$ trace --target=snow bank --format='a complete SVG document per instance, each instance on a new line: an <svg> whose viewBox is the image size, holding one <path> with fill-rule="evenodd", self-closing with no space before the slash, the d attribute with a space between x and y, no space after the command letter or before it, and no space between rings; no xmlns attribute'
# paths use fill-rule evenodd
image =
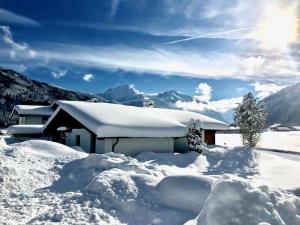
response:
<svg viewBox="0 0 300 225"><path fill-rule="evenodd" d="M210 177L204 176L198 176L200 177L186 175L184 176L170 176L163 179L156 187L154 196L159 203L163 205L169 206L174 208L181 209L197 213L201 210L205 202L211 191L211 185L216 179Z"/></svg>
<svg viewBox="0 0 300 225"><path fill-rule="evenodd" d="M197 169L198 171L202 171L205 170L208 165L206 158L202 156L195 152L189 152L185 154L175 153L161 153L147 152L143 152L138 155L135 158L141 162L148 162L152 164L163 166L170 166L174 168L189 168L193 167Z"/></svg>
<svg viewBox="0 0 300 225"><path fill-rule="evenodd" d="M280 189L276 186L269 186L262 182L266 179L262 173L264 169L260 167L262 153L257 153L254 149L242 148L222 148L218 147L209 149L202 155L192 152L186 154L156 153L142 153L135 158L125 156L121 154L110 153L101 155L82 153L62 145L46 141L29 141L9 146L2 142L0 149L0 200L0 220L1 224L115 224L124 224L137 225L144 224L197 225L233 225L237 224L250 225L300 225L300 201L299 197L300 183L293 191ZM262 159L276 162L280 159L266 157ZM279 166L283 167L290 162L284 159ZM290 163L295 169L300 162L294 160L294 164Z"/></svg>
<svg viewBox="0 0 300 225"><path fill-rule="evenodd" d="M6 143L4 139L5 138L0 138L0 148L2 148L6 147Z"/></svg>
<svg viewBox="0 0 300 225"><path fill-rule="evenodd" d="M212 191L201 212L195 220L187 222L185 225L235 225L245 224L250 225L265 224L280 225L289 224L291 225L296 224L300 224L300 219L299 215L300 211L300 200L293 197L289 198L283 198L283 193L279 192L272 192L265 186L258 188L253 187L250 183L238 178L226 177L226 176L214 184Z"/></svg>
<svg viewBox="0 0 300 225"><path fill-rule="evenodd" d="M232 148L224 149L226 148L216 147L218 148L213 148L206 151L204 153L210 165L208 171L212 173L232 173L242 175L244 176L256 173L257 169L258 152L254 149L242 147L238 147L231 149Z"/></svg>
<svg viewBox="0 0 300 225"><path fill-rule="evenodd" d="M57 175L49 170L53 167L59 168L61 163L69 162L77 158L86 156L86 154L82 154L73 150L72 149L60 144L47 141L37 140L35 141L27 141L11 145L2 145L0 160L0 176L4 179L9 179L17 183L12 191L21 192L30 192L35 189L44 187L51 184ZM0 187L5 188L5 185Z"/></svg>

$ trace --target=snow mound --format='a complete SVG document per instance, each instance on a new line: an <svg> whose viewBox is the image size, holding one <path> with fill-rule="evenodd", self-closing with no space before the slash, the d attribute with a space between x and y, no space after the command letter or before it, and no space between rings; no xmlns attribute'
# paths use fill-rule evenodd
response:
<svg viewBox="0 0 300 225"><path fill-rule="evenodd" d="M148 163L142 163L135 159L136 158L128 157L122 154L109 153L105 154L94 154L84 158L73 161L64 166L59 175L63 178L54 182L50 189L56 191L60 192L71 191L75 191L84 189L88 186L87 190L89 190L95 193L102 188L97 186L99 182L104 179L102 175L105 174L107 175L116 174L116 172L123 172L123 176L126 176L126 174L133 174L146 175L156 177L161 177L162 173L154 166ZM109 174L105 173L105 171L109 171ZM116 175L116 179L118 179L119 175ZM97 187L92 187L94 183Z"/></svg>
<svg viewBox="0 0 300 225"><path fill-rule="evenodd" d="M0 157L0 178L6 180L8 179L16 183L13 192L23 193L24 192L28 193L35 189L44 187L51 183L57 176L53 170L58 170L61 168L61 164L74 160L74 159L86 156L86 154L79 153L64 145L52 142L39 140L35 140L33 141L27 141L11 145L2 145ZM6 191L6 186L1 185L0 190Z"/></svg>
<svg viewBox="0 0 300 225"><path fill-rule="evenodd" d="M19 143L18 143L11 145L11 147L26 154L30 153L30 154L42 157L62 158L66 157L69 158L80 157L84 157L88 155L87 153L83 153L75 150L65 145L63 145L59 143L42 140L28 140L30 141L26 141Z"/></svg>
<svg viewBox="0 0 300 225"><path fill-rule="evenodd" d="M6 147L6 143L4 139L5 138L0 138L0 148L2 148Z"/></svg>
<svg viewBox="0 0 300 225"><path fill-rule="evenodd" d="M138 190L135 183L129 174L125 173L119 169L114 169L112 170L103 172L96 176L86 188L86 190L95 193L100 193L105 196L106 200L112 201L116 204L119 204L121 202L128 202L133 201L137 198Z"/></svg>
<svg viewBox="0 0 300 225"><path fill-rule="evenodd" d="M175 208L189 211L197 213L201 210L205 202L211 191L211 186L215 179L210 177L202 176L197 177L195 176L191 176L185 175L187 176L170 176L165 178L158 184L154 195L159 203L168 206Z"/></svg>
<svg viewBox="0 0 300 225"><path fill-rule="evenodd" d="M282 193L278 192L273 192L268 189L268 187L264 186L257 188L253 187L250 183L238 178L233 178L224 176L225 177L214 184L212 191L201 212L195 220L187 222L186 225L238 225L243 224L252 225L265 224L280 225L289 224L291 225L296 224L300 224L300 219L299 215L300 211L300 200L293 198L289 199L287 198L283 199Z"/></svg>
<svg viewBox="0 0 300 225"><path fill-rule="evenodd" d="M176 166L177 167L184 168L190 166L195 166L205 168L206 165L207 167L207 163L204 157L201 157L198 153L194 152L189 152L184 154L176 153L161 153L147 152L143 152L136 156L136 159L140 161L141 162L148 162L146 161L160 165Z"/></svg>
<svg viewBox="0 0 300 225"><path fill-rule="evenodd" d="M208 173L231 173L238 174L244 176L254 174L258 171L256 167L258 163L257 161L258 157L258 152L254 149L242 147L238 147L231 149L226 149L218 147L217 148L209 149L204 153L210 165L208 169Z"/></svg>
<svg viewBox="0 0 300 225"><path fill-rule="evenodd" d="M0 200L0 224L121 224L138 225L142 224L199 225L233 225L237 224L250 225L300 225L300 200L299 195L300 185L296 185L294 190L285 190L265 185L266 178L261 176L261 167L257 173L257 163L263 163L258 159L262 153L252 149L240 148L227 149L218 147L207 149L203 156L193 152L184 154L168 153L142 153L135 158L113 153L98 155L79 152L60 144L46 141L28 141L21 143L9 145L2 142L0 149ZM288 162L278 156L262 158L268 161L267 165L278 164L278 160L282 161L281 167ZM299 161L295 161L289 169L298 168ZM255 177L261 177L260 183Z"/></svg>

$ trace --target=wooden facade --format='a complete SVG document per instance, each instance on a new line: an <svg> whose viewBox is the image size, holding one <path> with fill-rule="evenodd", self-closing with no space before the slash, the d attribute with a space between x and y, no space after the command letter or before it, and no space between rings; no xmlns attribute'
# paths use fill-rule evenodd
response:
<svg viewBox="0 0 300 225"><path fill-rule="evenodd" d="M215 137L216 131L214 130L205 130L205 143L209 145L215 145Z"/></svg>

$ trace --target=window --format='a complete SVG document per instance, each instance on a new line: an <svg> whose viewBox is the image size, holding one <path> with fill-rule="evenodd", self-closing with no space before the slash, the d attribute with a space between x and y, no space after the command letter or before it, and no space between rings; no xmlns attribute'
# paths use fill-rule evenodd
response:
<svg viewBox="0 0 300 225"><path fill-rule="evenodd" d="M75 138L76 142L76 146L80 146L80 135L76 135Z"/></svg>

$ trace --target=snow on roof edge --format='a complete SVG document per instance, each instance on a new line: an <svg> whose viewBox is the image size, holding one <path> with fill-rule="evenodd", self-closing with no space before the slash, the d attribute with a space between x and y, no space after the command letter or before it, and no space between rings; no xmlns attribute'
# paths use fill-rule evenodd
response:
<svg viewBox="0 0 300 225"><path fill-rule="evenodd" d="M11 115L12 117L15 111L19 114L24 115L37 115L48 116L52 115L53 111L51 108L51 106L35 105L15 105L12 111Z"/></svg>
<svg viewBox="0 0 300 225"><path fill-rule="evenodd" d="M7 131L12 134L42 134L43 132L43 125L29 125L25 124L27 125L12 125L7 128Z"/></svg>

